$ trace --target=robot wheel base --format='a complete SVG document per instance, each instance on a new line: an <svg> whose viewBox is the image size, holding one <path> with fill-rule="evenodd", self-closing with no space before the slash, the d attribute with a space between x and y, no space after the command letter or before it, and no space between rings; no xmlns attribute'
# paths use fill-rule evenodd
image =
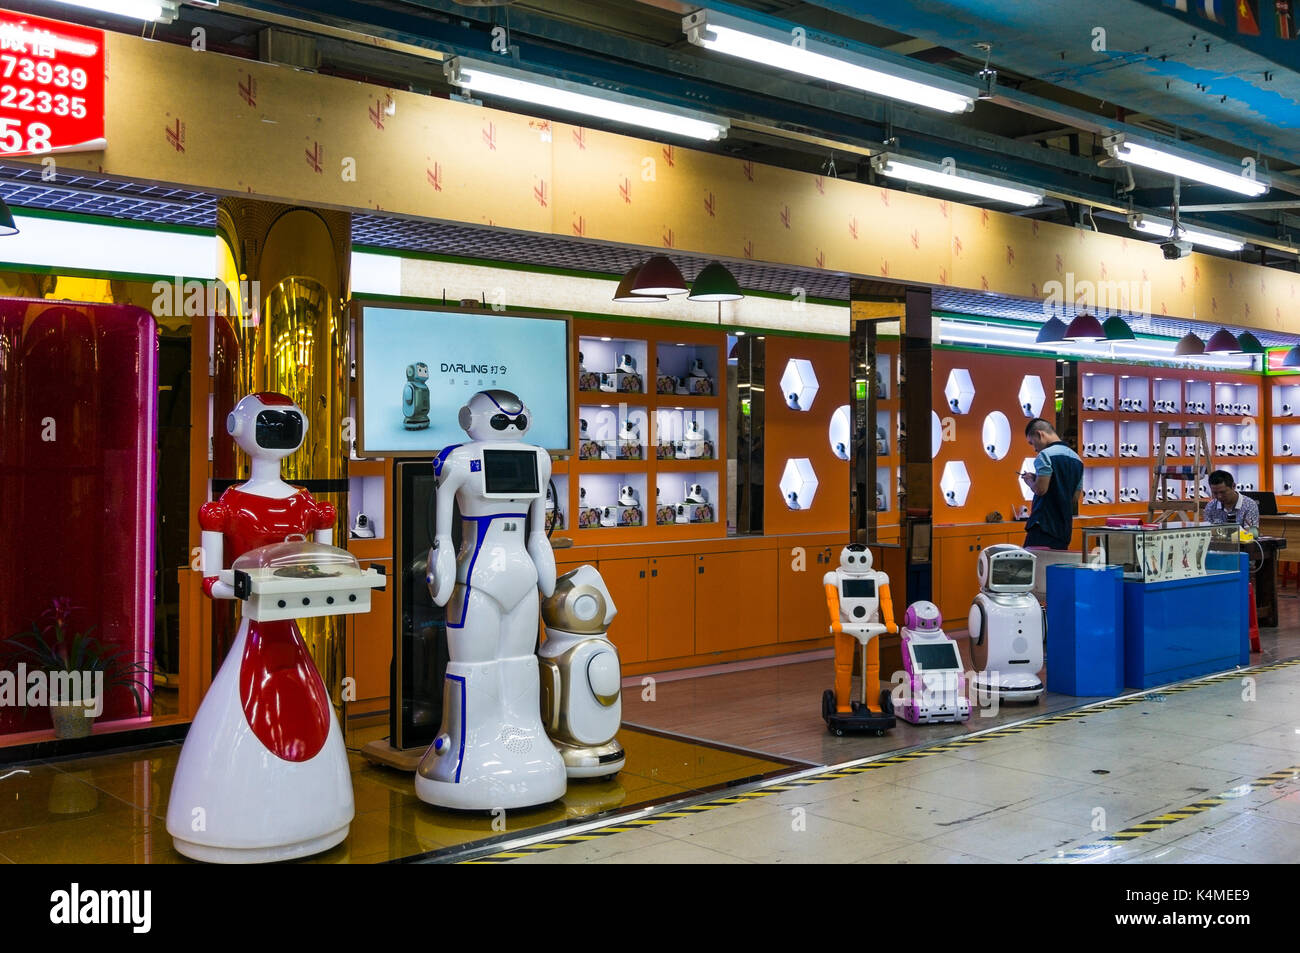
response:
<svg viewBox="0 0 1300 953"><path fill-rule="evenodd" d="M822 696L822 716L832 734L841 737L847 733L866 733L883 737L886 731L895 727L896 720L889 690L883 690L880 697L881 711L873 711L867 706L859 702L852 702L852 712L837 712L836 707L834 690L827 689Z"/></svg>

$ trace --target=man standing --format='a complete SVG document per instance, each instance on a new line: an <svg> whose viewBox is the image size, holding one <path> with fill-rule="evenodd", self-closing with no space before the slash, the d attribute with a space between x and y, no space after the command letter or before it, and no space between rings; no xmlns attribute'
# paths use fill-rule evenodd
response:
<svg viewBox="0 0 1300 953"><path fill-rule="evenodd" d="M1051 423L1041 418L1035 418L1028 423L1025 432L1028 443L1037 453L1034 473L1025 472L1020 475L1034 495L1030 516L1026 528L1025 546L1065 550L1071 546L1072 522L1076 501L1082 490L1084 466L1078 455L1062 441Z"/></svg>
<svg viewBox="0 0 1300 953"><path fill-rule="evenodd" d="M1234 478L1228 471L1218 470L1211 473L1208 478L1212 499L1205 508L1205 521L1216 524L1236 523L1243 527L1249 527L1253 532L1258 533L1260 516L1258 504L1255 500L1236 491Z"/></svg>

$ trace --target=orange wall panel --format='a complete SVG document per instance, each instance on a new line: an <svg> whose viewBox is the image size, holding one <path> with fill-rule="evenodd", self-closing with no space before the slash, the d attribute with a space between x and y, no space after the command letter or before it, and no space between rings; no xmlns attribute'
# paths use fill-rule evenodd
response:
<svg viewBox="0 0 1300 953"><path fill-rule="evenodd" d="M653 557L649 559L648 655L649 659L668 659L692 656L695 652L696 559L692 556Z"/></svg>
<svg viewBox="0 0 1300 953"><path fill-rule="evenodd" d="M849 342L767 336L766 341L764 495L764 533L768 535L847 531L849 482L848 463L837 458L829 447L829 424L836 408L850 401ZM779 486L787 459L808 458L820 482L811 508L797 511L787 508ZM788 360L805 359L812 363L820 387L809 412L791 411L782 396L781 381Z"/></svg>
<svg viewBox="0 0 1300 953"><path fill-rule="evenodd" d="M778 597L776 551L765 551L708 554L696 557L696 582L697 590L695 612L696 652L700 654L775 643Z"/></svg>
<svg viewBox="0 0 1300 953"><path fill-rule="evenodd" d="M648 656L647 641L647 559L600 560L598 568L618 609L618 613L608 632L610 639L617 647L621 661L628 663L644 661Z"/></svg>

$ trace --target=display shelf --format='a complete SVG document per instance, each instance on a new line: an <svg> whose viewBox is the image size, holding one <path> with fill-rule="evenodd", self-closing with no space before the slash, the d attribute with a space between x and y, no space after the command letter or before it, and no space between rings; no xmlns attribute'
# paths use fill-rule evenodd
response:
<svg viewBox="0 0 1300 953"><path fill-rule="evenodd" d="M1001 460L1006 457L1010 449L1011 441L1011 426L1007 416L1000 411L993 411L984 418L982 429L982 445L985 452L991 460Z"/></svg>
<svg viewBox="0 0 1300 953"><path fill-rule="evenodd" d="M1081 403L1083 411L1113 412L1117 410L1115 379L1113 374L1088 371L1084 373L1081 384Z"/></svg>
<svg viewBox="0 0 1300 953"><path fill-rule="evenodd" d="M1292 417L1300 419L1300 383L1277 383L1272 386L1271 408L1273 417L1279 419Z"/></svg>
<svg viewBox="0 0 1300 953"><path fill-rule="evenodd" d="M1150 388L1150 382L1146 376L1127 374L1120 374L1117 381L1117 400L1116 409L1123 414L1144 414L1150 412L1151 405Z"/></svg>
<svg viewBox="0 0 1300 953"><path fill-rule="evenodd" d="M1152 457L1152 431L1145 419L1124 419L1118 423L1118 436L1117 459L1146 459Z"/></svg>
<svg viewBox="0 0 1300 953"><path fill-rule="evenodd" d="M1142 509L1148 501L1150 488L1151 466L1125 466L1118 469L1119 478L1116 492L1117 502L1122 506L1126 504L1139 504Z"/></svg>
<svg viewBox="0 0 1300 953"><path fill-rule="evenodd" d="M710 398L719 396L718 379L718 359L719 347L715 345L703 345L678 341L661 341L656 344L656 360L654 393L662 398L671 397L699 397Z"/></svg>
<svg viewBox="0 0 1300 953"><path fill-rule="evenodd" d="M876 415L875 436L876 454L878 458L889 457L892 453L892 449L895 445L896 435L894 429L892 414L885 410L878 410Z"/></svg>
<svg viewBox="0 0 1300 953"><path fill-rule="evenodd" d="M1300 458L1300 419L1293 423L1276 424L1273 428L1272 455L1274 459Z"/></svg>
<svg viewBox="0 0 1300 953"><path fill-rule="evenodd" d="M1275 464L1273 468L1273 491L1278 498L1287 498L1289 502L1296 502L1300 497L1300 464L1285 463L1287 464Z"/></svg>
<svg viewBox="0 0 1300 953"><path fill-rule="evenodd" d="M1214 399L1214 413L1219 416L1254 417L1258 413L1259 403L1259 389L1257 385L1226 382L1215 383L1213 391Z"/></svg>
<svg viewBox="0 0 1300 953"><path fill-rule="evenodd" d="M1082 422L1081 451L1079 455L1086 461L1090 459L1113 460L1117 457L1116 420L1101 418L1086 418Z"/></svg>
<svg viewBox="0 0 1300 953"><path fill-rule="evenodd" d="M696 471L660 472L656 477L655 524L661 526L712 524L718 521L716 501L718 497L719 475L718 471Z"/></svg>
<svg viewBox="0 0 1300 953"><path fill-rule="evenodd" d="M1184 400L1184 413L1198 417L1206 417L1212 415L1214 411L1214 390L1212 382L1203 380L1189 379L1185 381Z"/></svg>
<svg viewBox="0 0 1300 953"><path fill-rule="evenodd" d="M946 381L944 391L947 408L950 412L963 415L968 414L975 396L975 388L970 372L965 368L959 367L951 370Z"/></svg>
<svg viewBox="0 0 1300 953"><path fill-rule="evenodd" d="M897 401L897 390L896 377L894 373L897 356L878 348L876 358L875 383L877 406L883 401Z"/></svg>
<svg viewBox="0 0 1300 953"><path fill-rule="evenodd" d="M1152 387L1151 412L1155 414L1181 414L1183 410L1183 402L1182 381L1176 378L1157 377L1152 380Z"/></svg>
<svg viewBox="0 0 1300 953"><path fill-rule="evenodd" d="M583 461L601 460L644 461L648 453L650 430L650 416L646 406L630 406L626 404L579 405L578 460ZM585 421L585 433L582 425Z"/></svg>
<svg viewBox="0 0 1300 953"><path fill-rule="evenodd" d="M1258 436L1258 428L1253 424L1221 423L1214 424L1211 437L1211 446L1214 459L1226 463L1234 460L1253 459L1258 457L1260 450Z"/></svg>
<svg viewBox="0 0 1300 953"><path fill-rule="evenodd" d="M570 477L566 474L558 474L552 473L552 481L555 485L555 493L553 498L548 486L547 509L546 513L547 525L548 530L552 532L566 532L571 528L569 519L570 511L569 495Z"/></svg>
<svg viewBox="0 0 1300 953"><path fill-rule="evenodd" d="M577 387L579 393L647 394L648 362L648 345L647 340L603 335L599 336L579 336Z"/></svg>
<svg viewBox="0 0 1300 953"><path fill-rule="evenodd" d="M713 460L719 457L715 436L718 432L719 411L713 407L687 408L683 406L661 407L654 411L654 430L652 434L652 444L655 458L661 462L673 460Z"/></svg>

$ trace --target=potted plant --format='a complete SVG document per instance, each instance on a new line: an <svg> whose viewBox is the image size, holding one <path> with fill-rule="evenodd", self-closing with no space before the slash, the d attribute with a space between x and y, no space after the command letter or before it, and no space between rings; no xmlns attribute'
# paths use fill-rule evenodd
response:
<svg viewBox="0 0 1300 953"><path fill-rule="evenodd" d="M136 701L138 713L143 713L143 694L153 695L152 672L148 662L131 660L129 649L110 645L92 636L94 626L80 632L74 627L73 614L79 611L68 598L56 598L27 631L5 640L3 644L15 650L14 662L30 665L44 675L45 683L44 698L48 704L56 738L81 738L89 735L94 718L103 707L100 693L119 686L127 687ZM28 686L22 683L17 690L26 691Z"/></svg>

